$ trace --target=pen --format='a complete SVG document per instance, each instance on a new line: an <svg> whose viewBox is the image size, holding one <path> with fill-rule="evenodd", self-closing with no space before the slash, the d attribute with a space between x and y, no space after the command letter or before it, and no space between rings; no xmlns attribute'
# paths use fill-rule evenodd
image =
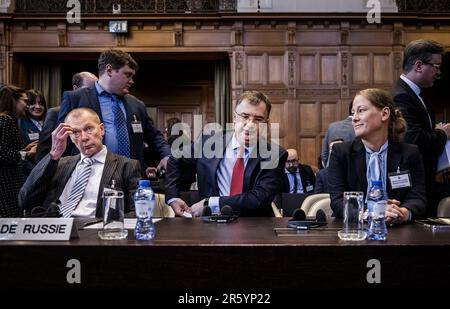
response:
<svg viewBox="0 0 450 309"><path fill-rule="evenodd" d="M85 227L93 225L98 223L103 222L103 219L97 219L92 221L86 222L87 223L83 224L83 228L85 228Z"/></svg>

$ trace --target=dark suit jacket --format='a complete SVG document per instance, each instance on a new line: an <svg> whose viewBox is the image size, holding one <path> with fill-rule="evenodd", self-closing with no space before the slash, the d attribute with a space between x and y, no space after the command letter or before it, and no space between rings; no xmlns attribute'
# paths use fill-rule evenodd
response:
<svg viewBox="0 0 450 309"><path fill-rule="evenodd" d="M316 180L314 192L315 194L318 193L329 193L328 182L328 169L327 167L320 170L316 173Z"/></svg>
<svg viewBox="0 0 450 309"><path fill-rule="evenodd" d="M50 152L52 144L52 138L51 133L56 129L58 122L58 115L60 110L60 106L50 108L47 112L45 120L43 126L42 130L39 135L39 142L37 148L37 152L35 158L35 162L38 162Z"/></svg>
<svg viewBox="0 0 450 309"><path fill-rule="evenodd" d="M426 202L424 170L422 159L420 154L416 146L404 143L397 143L390 140L388 145L387 162L387 174L385 179L387 194L390 199L396 199L401 202L401 206L409 209L412 213L414 218L419 218L425 215L426 209ZM343 214L343 191L363 191L365 196L367 191L366 164L366 151L361 140L358 138L351 142L346 142L334 145L328 169L328 182L331 199L331 207L336 217L342 218ZM392 189L388 177L389 173L396 172L398 168L402 171L409 170L412 186L411 188L406 188Z"/></svg>
<svg viewBox="0 0 450 309"><path fill-rule="evenodd" d="M443 131L434 129L435 125L435 121L434 114L431 110L431 106L427 106L432 122L432 128L430 125L426 110L421 102L410 87L400 78L391 91L395 104L400 110L407 123L407 131L403 142L414 144L418 146L423 159L425 170L427 191L427 195L429 199L433 197L437 164L439 156L444 149L447 140L447 136Z"/></svg>
<svg viewBox="0 0 450 309"><path fill-rule="evenodd" d="M219 203L221 209L224 205L228 205L241 216L273 216L273 212L271 207L271 203L279 190L281 184L280 180L283 175L287 152L282 148L275 144L268 145L267 149L271 150L271 154L277 154L279 159L274 168L268 169L262 169L260 164L270 162L273 156L263 158L258 152L255 157L251 153L245 169L244 176L243 193L235 196L220 196ZM216 140L212 143L210 137L203 136L187 153L191 153L191 158L184 157L176 160L172 155L169 159L166 174L166 202L172 198L180 197L180 189L179 185L183 169L187 166L196 166L199 194L200 199L213 196L219 196L219 189L217 181L217 171L222 158L217 157L207 158L201 151L206 142L205 148L210 149L216 149L215 147L223 146L223 151L225 151L226 146L231 139L233 133L225 134L222 132L215 136ZM201 158L194 158L194 152L195 147L202 154ZM259 147L255 147L255 152Z"/></svg>
<svg viewBox="0 0 450 309"><path fill-rule="evenodd" d="M315 174L309 165L305 165L299 164L298 169L299 171L303 189L303 193L313 193L316 180ZM282 193L289 193L290 185L288 176L284 171L282 189ZM312 190L308 191L307 192L307 187L310 187L308 186L312 186Z"/></svg>
<svg viewBox="0 0 450 309"><path fill-rule="evenodd" d="M347 117L346 119L334 122L329 125L328 129L323 141L321 154L321 158L322 162L326 165L328 161L329 153L329 146L331 142L335 140L340 138L346 141L352 141L355 137L355 133L353 128L352 119L351 117Z"/></svg>
<svg viewBox="0 0 450 309"><path fill-rule="evenodd" d="M19 196L19 204L22 209L30 210L37 206L49 207L51 203L57 201L61 195L67 182L72 174L77 164L80 159L80 155L64 157L57 161L51 159L49 153L35 167L20 191ZM120 156L108 151L102 176L100 183L99 192L97 200L97 206L96 217L103 217L102 194L105 186L110 186L113 180L115 180L115 186L122 189L125 196L125 212L129 212L134 208L133 197L133 193L137 189L140 176L140 166L138 161L130 159Z"/></svg>
<svg viewBox="0 0 450 309"><path fill-rule="evenodd" d="M146 108L144 103L133 96L129 95L125 95L124 100L124 104L127 120L127 126L130 144L130 157L141 162L143 168L144 166L143 151L144 145L145 141L160 159L170 155L170 148L160 132L154 127L147 113ZM61 123L69 112L73 109L80 107L85 107L93 109L99 116L103 122L99 100L95 86L88 88L81 88L74 91L66 91L64 94L58 119L58 123ZM133 133L131 122L134 121L134 116L142 125L143 133ZM78 149L70 142L66 154L71 155L78 153Z"/></svg>

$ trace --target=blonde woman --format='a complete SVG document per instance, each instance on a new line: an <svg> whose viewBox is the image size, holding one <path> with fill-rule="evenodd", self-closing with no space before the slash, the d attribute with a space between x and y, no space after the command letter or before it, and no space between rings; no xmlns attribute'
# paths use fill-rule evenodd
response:
<svg viewBox="0 0 450 309"><path fill-rule="evenodd" d="M334 145L330 160L328 183L331 196L331 206L336 217L342 218L343 212L343 191L362 191L367 194L368 186L372 180L381 180L389 198L388 205L385 215L387 224L397 224L407 222L425 215L426 207L425 179L422 158L416 146L399 142L406 129L406 123L399 111L394 109L393 101L389 93L380 89L365 89L356 94L352 105L353 125L356 137L354 141ZM403 175L404 182L392 185L393 177Z"/></svg>

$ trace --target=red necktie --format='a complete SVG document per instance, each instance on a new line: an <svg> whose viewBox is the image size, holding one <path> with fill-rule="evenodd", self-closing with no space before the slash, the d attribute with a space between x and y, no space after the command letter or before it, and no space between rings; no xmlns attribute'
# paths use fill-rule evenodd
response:
<svg viewBox="0 0 450 309"><path fill-rule="evenodd" d="M243 189L244 169L244 158L243 160L244 146L239 149L238 157L236 161L234 166L231 180L230 191L230 196L241 194Z"/></svg>

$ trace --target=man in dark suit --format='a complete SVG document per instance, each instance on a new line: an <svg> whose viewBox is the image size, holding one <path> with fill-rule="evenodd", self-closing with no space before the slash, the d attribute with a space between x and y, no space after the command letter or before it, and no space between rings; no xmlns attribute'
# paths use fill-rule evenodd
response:
<svg viewBox="0 0 450 309"><path fill-rule="evenodd" d="M134 84L133 78L138 68L136 61L128 54L122 51L110 49L103 52L98 59L99 78L94 87L80 89L73 91L65 92L61 106L58 122L61 123L70 110L80 107L87 107L93 109L99 116L105 127L105 144L110 151L141 161L142 168L145 166L143 157L144 141L156 154L160 161L158 168L165 168L170 152L170 148L160 132L154 127L147 113L144 103L129 94L129 88ZM73 154L77 152L76 148L69 145L68 154Z"/></svg>
<svg viewBox="0 0 450 309"><path fill-rule="evenodd" d="M123 191L125 196L125 211L130 212L133 207L132 195L137 186L140 175L140 166L138 161L114 154L103 145L104 127L95 111L85 108L79 108L71 111L66 118L65 123L61 123L52 134L52 149L34 168L19 194L19 205L26 210L31 210L37 206L49 207L52 202L59 201L61 213L66 217L75 216L102 217L103 212L102 201L102 194L106 186L113 186ZM66 148L68 135L79 150L81 154L61 158Z"/></svg>
<svg viewBox="0 0 450 309"><path fill-rule="evenodd" d="M211 136L204 136L197 141L194 147L186 145L187 152L183 146L183 156L170 156L166 173L166 201L174 210L177 215L182 215L187 212L195 216L201 216L204 207L209 207L212 213L219 213L223 206L228 205L241 216L273 216L271 204L280 187L284 167L287 156L287 152L279 146L268 141L263 135L270 113L271 103L263 93L254 91L247 91L238 100L233 117L234 131L218 132ZM190 208L180 197L180 189L179 185L183 170L185 166L196 166L199 192L201 200Z"/></svg>
<svg viewBox="0 0 450 309"><path fill-rule="evenodd" d="M56 129L58 122L58 117L60 109L59 105L48 110L46 116L41 132L39 134L39 142L37 147L37 151L35 159L36 164L38 162L46 155L50 152L51 145L52 141L51 136L52 132ZM89 72L84 71L73 74L72 81L73 90L84 88L93 87L95 83L98 79L95 75Z"/></svg>
<svg viewBox="0 0 450 309"><path fill-rule="evenodd" d="M298 155L296 149L287 149L288 157L285 166L285 172L283 178L282 193L313 193L316 179L314 173L312 169L309 165L300 164L298 160Z"/></svg>
<svg viewBox="0 0 450 309"><path fill-rule="evenodd" d="M425 167L426 185L428 204L427 214L435 217L437 204L439 199L436 195L436 180L435 182L438 158L443 151L446 143L450 135L450 124L442 124L436 125L435 121L435 117L430 103L423 93L423 89L431 87L437 77L440 73L440 66L444 49L442 45L436 42L429 40L419 40L409 43L405 50L403 65L403 73L394 86L391 92L395 104L400 110L407 123L407 131L404 140L405 142L417 145L422 156Z"/></svg>

